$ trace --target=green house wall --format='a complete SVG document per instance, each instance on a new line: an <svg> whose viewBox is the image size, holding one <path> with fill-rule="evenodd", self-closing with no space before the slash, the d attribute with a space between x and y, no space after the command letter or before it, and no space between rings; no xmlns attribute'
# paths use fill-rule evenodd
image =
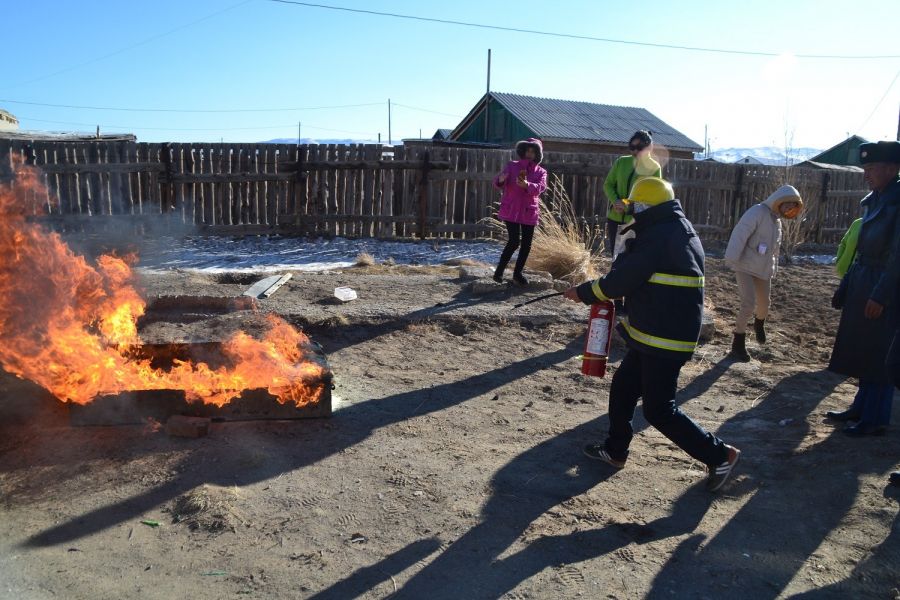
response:
<svg viewBox="0 0 900 600"><path fill-rule="evenodd" d="M496 101L490 103L488 108L490 115L490 128L489 135L485 137L485 110L481 111L477 116L460 134L457 141L470 142L504 144L511 144L519 140L535 136L534 132L527 127L500 104Z"/></svg>
<svg viewBox="0 0 900 600"><path fill-rule="evenodd" d="M860 166L859 157L859 146L866 140L854 137L835 147L811 159L819 163L848 166Z"/></svg>

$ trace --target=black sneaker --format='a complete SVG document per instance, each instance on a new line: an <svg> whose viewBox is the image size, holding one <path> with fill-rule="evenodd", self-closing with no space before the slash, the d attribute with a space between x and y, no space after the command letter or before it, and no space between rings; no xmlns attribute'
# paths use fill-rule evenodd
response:
<svg viewBox="0 0 900 600"><path fill-rule="evenodd" d="M843 411L827 411L825 417L830 420L840 422L849 422L858 421L862 415L852 409L848 409Z"/></svg>
<svg viewBox="0 0 900 600"><path fill-rule="evenodd" d="M528 284L528 280L524 277L525 276L521 273L516 272L513 276L513 280L518 284L522 286L527 286Z"/></svg>
<svg viewBox="0 0 900 600"><path fill-rule="evenodd" d="M845 427L843 431L845 434L851 437L876 436L881 436L887 434L887 426L879 425L874 425L862 422L858 422L858 423Z"/></svg>
<svg viewBox="0 0 900 600"><path fill-rule="evenodd" d="M730 476L735 466L738 462L741 454L740 450L729 445L725 445L728 452L728 457L726 461L715 467L709 467L709 474L707 482L707 490L711 492L717 491L723 486Z"/></svg>
<svg viewBox="0 0 900 600"><path fill-rule="evenodd" d="M608 452L603 444L591 444L585 446L583 449L584 454L590 458L602 461L612 466L617 469L621 469L625 467L626 463L626 459L619 460L612 457Z"/></svg>

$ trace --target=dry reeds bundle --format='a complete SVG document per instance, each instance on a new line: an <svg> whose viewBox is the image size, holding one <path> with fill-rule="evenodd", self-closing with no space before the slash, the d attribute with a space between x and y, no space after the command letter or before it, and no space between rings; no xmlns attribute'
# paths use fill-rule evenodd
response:
<svg viewBox="0 0 900 600"><path fill-rule="evenodd" d="M532 269L551 273L555 279L561 279L576 284L598 277L599 249L602 245L597 243L602 238L598 230L585 223L576 215L572 202L559 178L553 175L545 195L544 205L535 232L531 252L528 259L527 266Z"/></svg>
<svg viewBox="0 0 900 600"><path fill-rule="evenodd" d="M535 229L532 247L526 266L530 269L550 273L554 279L564 280L572 284L578 284L597 277L602 245L602 233L597 228L593 228L577 216L570 198L558 176L550 175L550 181L544 196L538 224ZM504 231L503 223L491 217L484 222L500 231Z"/></svg>
<svg viewBox="0 0 900 600"><path fill-rule="evenodd" d="M201 530L211 533L220 533L227 530L233 530L235 521L242 521L235 511L233 505L237 498L237 490L210 485L202 485L190 492L177 498L171 511L175 523L184 523L192 530Z"/></svg>
<svg viewBox="0 0 900 600"><path fill-rule="evenodd" d="M356 258L355 265L353 266L360 267L370 267L376 264L374 257L370 254L366 252L361 252Z"/></svg>
<svg viewBox="0 0 900 600"><path fill-rule="evenodd" d="M453 266L457 267L461 266L480 267L489 267L493 266L482 261L465 257L460 258L452 258L445 261L442 264L446 266Z"/></svg>
<svg viewBox="0 0 900 600"><path fill-rule="evenodd" d="M541 202L542 207L526 267L536 271L548 272L556 279L566 281L574 285L598 277L603 238L602 231L583 222L576 214L571 200L558 176L550 174L548 187ZM495 218L488 218L481 221L500 232L505 232L505 225Z"/></svg>

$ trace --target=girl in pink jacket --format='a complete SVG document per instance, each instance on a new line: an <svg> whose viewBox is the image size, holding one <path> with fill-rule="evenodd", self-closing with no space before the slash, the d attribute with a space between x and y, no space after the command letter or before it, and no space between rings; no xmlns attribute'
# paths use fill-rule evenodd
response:
<svg viewBox="0 0 900 600"><path fill-rule="evenodd" d="M527 281L522 273L530 251L534 230L539 218L540 194L544 192L547 186L547 171L539 165L543 156L542 142L535 138L530 138L517 143L516 150L519 160L510 161L503 170L494 179L494 186L503 191L498 218L505 223L508 233L508 241L502 253L494 275L494 280L501 284L506 267L514 252L519 249L513 276L514 281L521 285L527 285Z"/></svg>

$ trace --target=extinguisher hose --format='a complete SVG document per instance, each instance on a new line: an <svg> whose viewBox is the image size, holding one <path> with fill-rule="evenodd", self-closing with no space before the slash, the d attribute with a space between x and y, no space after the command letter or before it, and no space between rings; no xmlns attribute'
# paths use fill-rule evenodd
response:
<svg viewBox="0 0 900 600"><path fill-rule="evenodd" d="M565 292L556 292L548 294L514 305L512 308L514 309L519 308L532 303L544 300L550 298L563 295Z"/></svg>

